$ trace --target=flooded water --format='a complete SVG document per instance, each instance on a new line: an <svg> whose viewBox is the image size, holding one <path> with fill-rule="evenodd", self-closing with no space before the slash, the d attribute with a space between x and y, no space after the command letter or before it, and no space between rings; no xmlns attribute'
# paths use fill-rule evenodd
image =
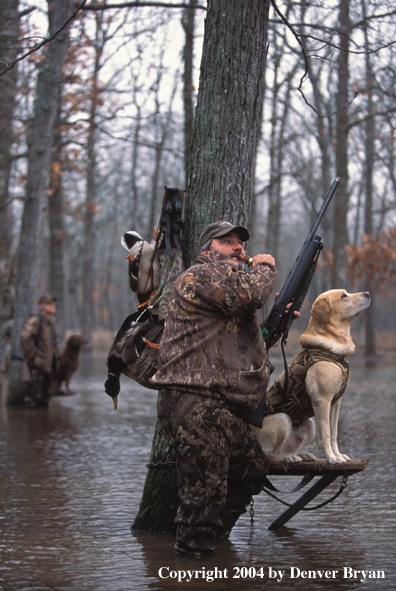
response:
<svg viewBox="0 0 396 591"><path fill-rule="evenodd" d="M104 393L105 365L102 359L82 366L71 385L79 392L74 396L53 398L49 410L0 409L0 591L115 591L177 589L279 589L396 590L395 541L396 524L395 501L395 368L366 370L352 363L352 379L342 404L339 431L340 450L353 456L363 455L369 463L364 472L350 477L347 488L337 500L317 511L301 512L279 531L270 533L268 526L285 508L264 493L255 498L253 527L248 513L242 517L234 529L228 542L218 543L213 556L193 559L175 556L172 537L132 535L130 528L139 507L155 424L156 392L145 390L123 377L118 411L114 411L111 399ZM276 486L289 489L296 484L295 477L270 477ZM313 502L325 500L339 488L337 481ZM289 496L287 500L294 503L296 496Z"/></svg>

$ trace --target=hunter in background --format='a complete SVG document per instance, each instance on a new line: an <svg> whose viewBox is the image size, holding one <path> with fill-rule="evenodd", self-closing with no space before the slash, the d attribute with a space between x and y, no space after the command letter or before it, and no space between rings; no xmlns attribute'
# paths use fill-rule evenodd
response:
<svg viewBox="0 0 396 591"><path fill-rule="evenodd" d="M30 376L28 375L23 377L27 382L27 392L25 398L25 406L28 408L47 408L51 394L51 375L55 371L58 352L58 337L55 326L55 319L54 317L56 309L55 299L51 295L43 294L38 301L39 313L31 316L25 324L21 334L21 344L25 353L25 359Z"/></svg>

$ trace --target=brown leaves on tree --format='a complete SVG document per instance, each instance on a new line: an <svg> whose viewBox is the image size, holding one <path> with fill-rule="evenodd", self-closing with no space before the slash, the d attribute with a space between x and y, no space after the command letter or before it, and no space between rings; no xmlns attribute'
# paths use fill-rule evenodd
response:
<svg viewBox="0 0 396 591"><path fill-rule="evenodd" d="M396 275L396 227L390 227L387 231L379 233L375 238L373 234L363 234L361 246L347 246L348 268L348 272L353 285L359 278L365 278L371 285L375 285L379 292L385 292L392 284Z"/></svg>

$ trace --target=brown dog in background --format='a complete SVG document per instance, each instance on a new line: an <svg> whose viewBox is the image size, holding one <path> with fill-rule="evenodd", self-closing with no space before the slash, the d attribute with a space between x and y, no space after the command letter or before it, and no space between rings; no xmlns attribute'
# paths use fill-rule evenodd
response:
<svg viewBox="0 0 396 591"><path fill-rule="evenodd" d="M79 366L79 356L81 347L89 342L80 335L72 334L67 340L66 344L58 359L56 371L53 373L51 390L53 395L70 395L74 393L69 386L72 376ZM65 382L66 392L62 391L61 386L63 382Z"/></svg>

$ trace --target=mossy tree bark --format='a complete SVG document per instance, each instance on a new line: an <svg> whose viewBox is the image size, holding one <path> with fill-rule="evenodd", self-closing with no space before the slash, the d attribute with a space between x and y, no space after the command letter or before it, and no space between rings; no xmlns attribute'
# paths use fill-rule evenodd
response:
<svg viewBox="0 0 396 591"><path fill-rule="evenodd" d="M174 521L178 505L175 463L175 453L170 441L157 421L152 447L149 467L145 482L143 495L139 511L132 526L132 530L136 533L143 533L169 535L175 533L176 528Z"/></svg>
<svg viewBox="0 0 396 591"><path fill-rule="evenodd" d="M269 1L265 0L209 0L205 29L196 116L192 145L192 161L185 207L185 266L192 265L197 248L198 237L204 226L214 221L221 219L248 226L254 183L257 145L260 131L266 54ZM178 502L174 464L169 467L161 466L150 468L146 480L139 512L132 527L133 531L153 534L162 533L173 533L175 529L173 522ZM157 423L150 463L159 465L174 461L174 452L170 443Z"/></svg>
<svg viewBox="0 0 396 591"><path fill-rule="evenodd" d="M192 145L192 159L185 213L187 235L186 254L186 265L191 265L196 254L199 234L206 225L218 219L249 226L250 211L254 185L257 145L260 132L264 84L269 4L268 0L250 0L244 3L237 0L209 0L205 29L197 106Z"/></svg>

